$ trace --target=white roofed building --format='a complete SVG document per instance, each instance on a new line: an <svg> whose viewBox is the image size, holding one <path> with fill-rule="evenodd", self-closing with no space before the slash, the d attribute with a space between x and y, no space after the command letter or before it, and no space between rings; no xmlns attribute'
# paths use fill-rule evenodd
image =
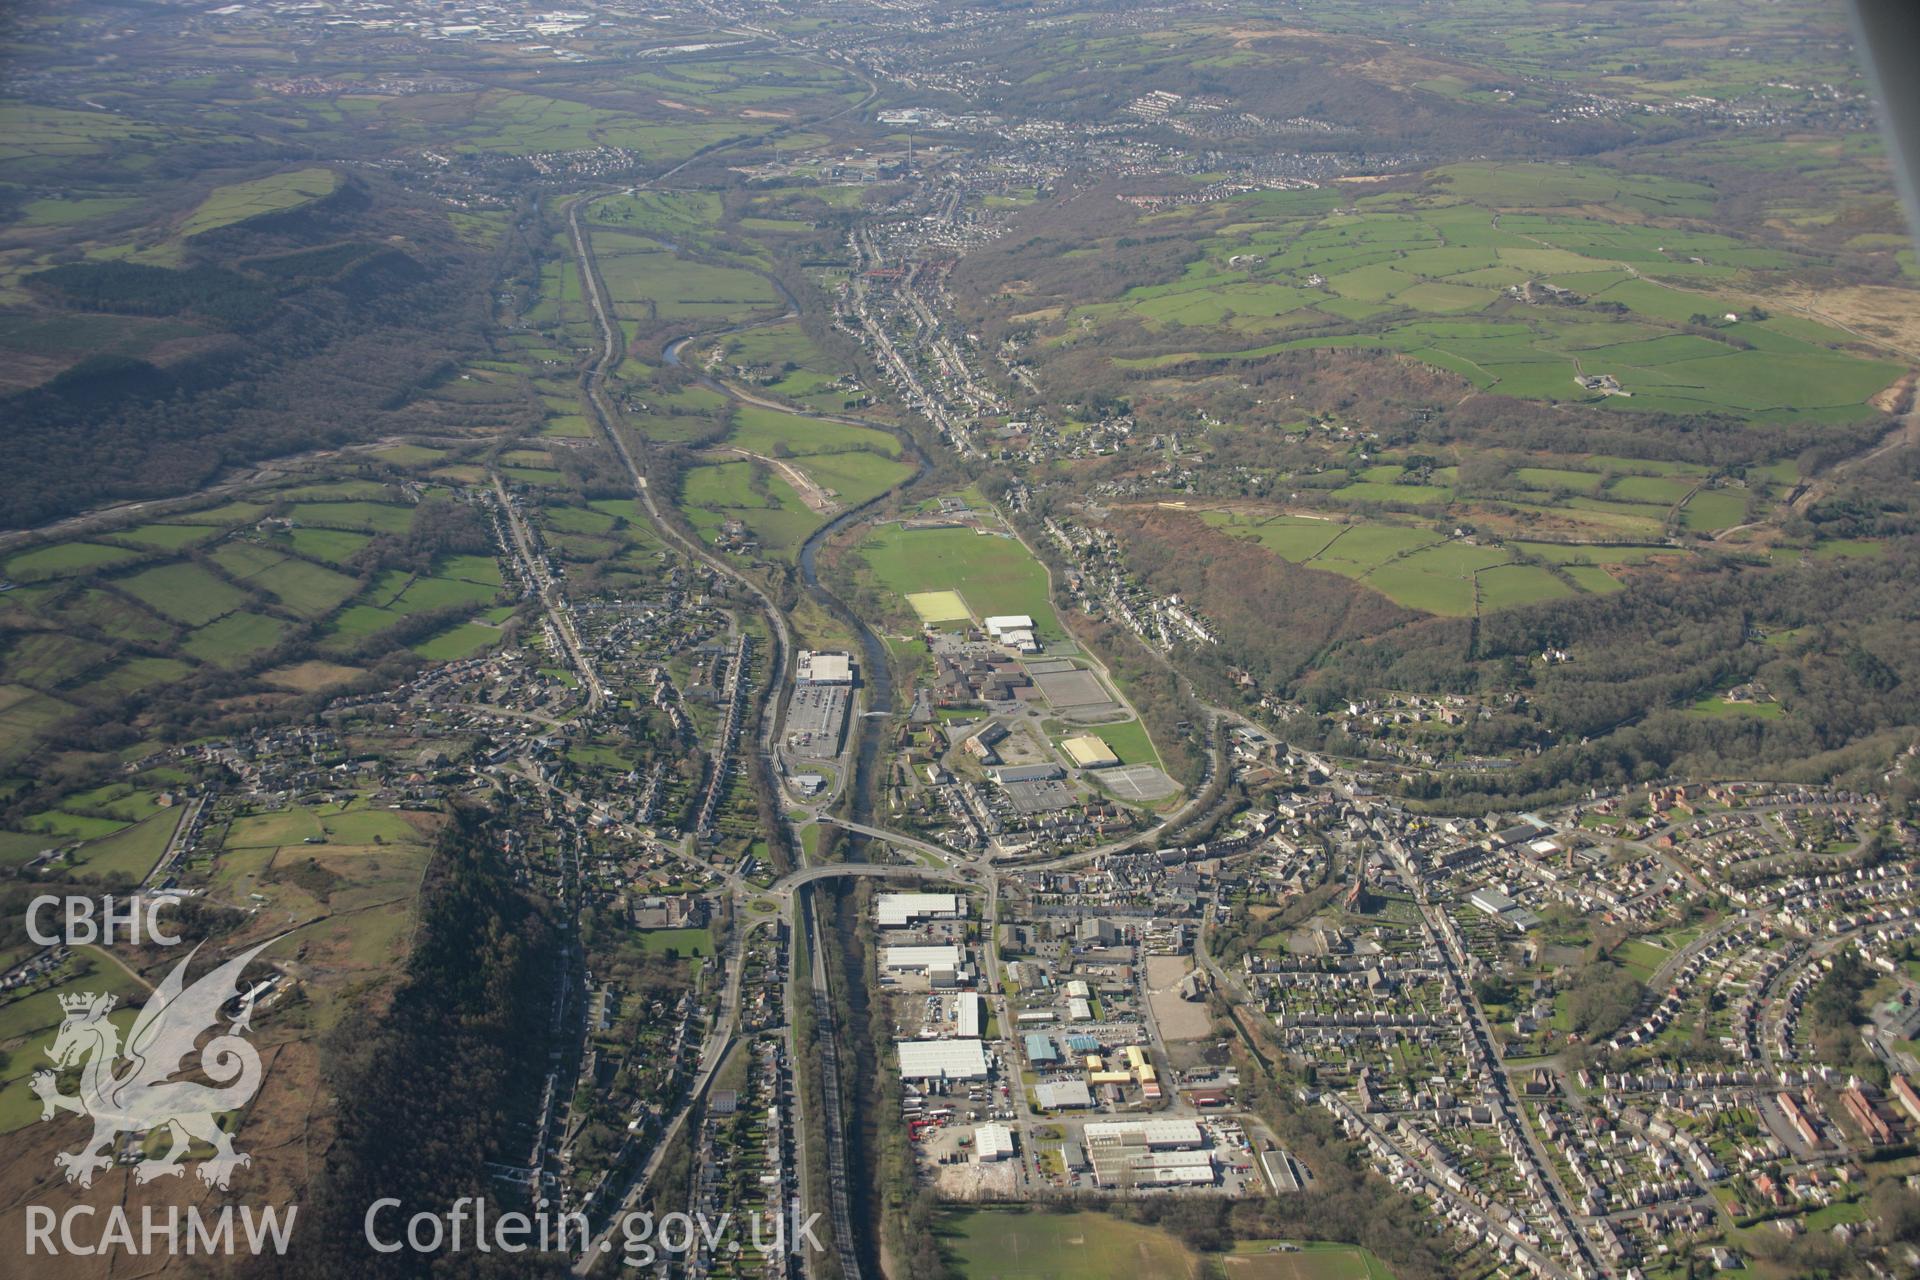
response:
<svg viewBox="0 0 1920 1280"><path fill-rule="evenodd" d="M1142 1120L1092 1121L1085 1126L1082 1137L1089 1143L1099 1140L1135 1137L1154 1150L1197 1149L1204 1145L1204 1138L1197 1122L1191 1120L1157 1119Z"/></svg>
<svg viewBox="0 0 1920 1280"><path fill-rule="evenodd" d="M896 1041L900 1077L904 1080L944 1080L963 1081L984 1080L987 1076L987 1064L983 1042L978 1039L952 1039L948 1040L908 1040Z"/></svg>
<svg viewBox="0 0 1920 1280"><path fill-rule="evenodd" d="M882 928L907 927L922 919L961 919L968 915L965 895L948 893L884 893L877 896L875 902L876 923Z"/></svg>
<svg viewBox="0 0 1920 1280"><path fill-rule="evenodd" d="M1196 1122L1185 1120L1090 1121L1082 1133L1097 1185L1125 1188L1176 1185L1210 1185L1216 1179L1211 1151L1204 1150L1204 1139Z"/></svg>
<svg viewBox="0 0 1920 1280"><path fill-rule="evenodd" d="M976 1161L984 1163L998 1161L1012 1157L1016 1153L1013 1133L1009 1127L1001 1124L986 1124L977 1127L974 1134Z"/></svg>
<svg viewBox="0 0 1920 1280"><path fill-rule="evenodd" d="M1044 1110L1084 1109L1092 1106L1091 1092L1085 1080L1042 1081L1033 1087L1035 1100Z"/></svg>
<svg viewBox="0 0 1920 1280"><path fill-rule="evenodd" d="M797 654L795 679L798 684L827 685L845 685L852 683L852 663L850 655L843 653L825 653L802 650Z"/></svg>
<svg viewBox="0 0 1920 1280"><path fill-rule="evenodd" d="M890 946L883 949L882 968L899 972L922 972L935 969L960 970L964 961L963 948L957 943L913 946Z"/></svg>
<svg viewBox="0 0 1920 1280"><path fill-rule="evenodd" d="M985 1020L985 1001L978 993L964 992L957 996L956 1032L961 1038L977 1038L981 1036Z"/></svg>

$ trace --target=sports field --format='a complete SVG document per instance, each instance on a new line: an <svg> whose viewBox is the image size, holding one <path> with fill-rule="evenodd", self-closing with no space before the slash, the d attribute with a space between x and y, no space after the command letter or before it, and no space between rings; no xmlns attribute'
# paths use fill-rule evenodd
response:
<svg viewBox="0 0 1920 1280"><path fill-rule="evenodd" d="M891 525L877 528L858 545L858 552L880 585L912 603L915 596L957 596L963 605L961 616L971 609L980 617L1025 613L1035 619L1042 640L1066 638L1049 600L1045 570L1016 538L974 532L967 528L907 529ZM941 598L939 608L952 608L954 602Z"/></svg>
<svg viewBox="0 0 1920 1280"><path fill-rule="evenodd" d="M1392 1280L1392 1273L1370 1252L1360 1247L1316 1242L1284 1247L1266 1242L1240 1242L1234 1252L1218 1259L1225 1280Z"/></svg>
<svg viewBox="0 0 1920 1280"><path fill-rule="evenodd" d="M960 593L950 590L930 591L908 593L906 599L922 621L931 624L972 620L972 615Z"/></svg>
<svg viewBox="0 0 1920 1280"><path fill-rule="evenodd" d="M942 1221L941 1234L956 1274L967 1280L1091 1280L1124 1277L1134 1280L1196 1280L1204 1274L1202 1259L1169 1233L1096 1213L1053 1214L980 1210L953 1212Z"/></svg>

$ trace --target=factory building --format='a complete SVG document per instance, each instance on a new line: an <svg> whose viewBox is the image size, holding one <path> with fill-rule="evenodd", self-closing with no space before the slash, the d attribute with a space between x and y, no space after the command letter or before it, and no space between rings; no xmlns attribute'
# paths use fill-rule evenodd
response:
<svg viewBox="0 0 1920 1280"><path fill-rule="evenodd" d="M795 681L801 685L848 685L852 683L853 673L851 655L844 653L824 653L802 650L797 654Z"/></svg>
<svg viewBox="0 0 1920 1280"><path fill-rule="evenodd" d="M884 893L876 896L875 907L876 922L880 928L908 927L923 920L936 919L963 919L968 914L965 895L949 893Z"/></svg>
<svg viewBox="0 0 1920 1280"><path fill-rule="evenodd" d="M900 1077L906 1081L974 1081L987 1079L987 1064L983 1042L978 1039L953 1039L949 1040L905 1040L896 1042Z"/></svg>

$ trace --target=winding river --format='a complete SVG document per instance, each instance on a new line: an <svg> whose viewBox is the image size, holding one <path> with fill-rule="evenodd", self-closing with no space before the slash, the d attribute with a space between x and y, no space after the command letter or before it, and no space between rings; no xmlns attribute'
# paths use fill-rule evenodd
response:
<svg viewBox="0 0 1920 1280"><path fill-rule="evenodd" d="M827 541L863 520L887 496L883 494L841 512L813 532L803 543L796 560L802 583L808 593L856 636L862 652L862 678L865 711L890 713L894 708L894 689L888 647L871 626L819 580L818 555ZM689 344L710 342L742 331L795 319L799 313L797 300L777 278L766 276L788 308L784 315L693 335L673 341L662 351L665 364L687 368L701 385L740 402L773 409L798 417L883 430L872 423L820 414L752 396L683 362L683 351ZM871 824L875 775L880 760L885 718L862 716L854 721L854 775L852 779L850 818L864 824ZM926 459L910 436L895 433L903 446L902 458L913 465L913 473L895 488L912 484L926 471ZM859 849L869 837L850 832L848 837Z"/></svg>

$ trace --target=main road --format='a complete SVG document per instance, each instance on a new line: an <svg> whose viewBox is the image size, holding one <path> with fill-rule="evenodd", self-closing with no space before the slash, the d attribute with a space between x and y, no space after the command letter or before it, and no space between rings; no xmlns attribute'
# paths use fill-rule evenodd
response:
<svg viewBox="0 0 1920 1280"><path fill-rule="evenodd" d="M585 651L573 622L570 609L542 558L535 554L530 534L506 490L499 474L495 472L491 477L501 516L509 531L516 555L521 562L530 584L535 588L556 638L566 650L587 692L587 712L600 710L605 701L604 689Z"/></svg>

